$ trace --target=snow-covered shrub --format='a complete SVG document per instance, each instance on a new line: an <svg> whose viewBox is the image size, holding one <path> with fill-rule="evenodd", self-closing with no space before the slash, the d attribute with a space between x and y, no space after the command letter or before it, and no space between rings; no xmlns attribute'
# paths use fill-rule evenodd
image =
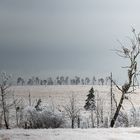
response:
<svg viewBox="0 0 140 140"><path fill-rule="evenodd" d="M130 109L129 114L129 120L130 126L132 126L137 127L135 126L139 127L140 125L140 107L136 108L134 108Z"/></svg>
<svg viewBox="0 0 140 140"><path fill-rule="evenodd" d="M64 118L61 112L57 111L53 111L48 108L50 107L43 107L40 111L36 110L36 108L31 106L27 106L23 111L23 114L22 127L27 128L55 128L62 127L62 126L64 123L63 117Z"/></svg>
<svg viewBox="0 0 140 140"><path fill-rule="evenodd" d="M41 119L43 127L44 128L51 128L49 127L54 128L56 128L61 127L64 122L63 123L63 118L62 113L61 113L57 111L55 111L55 112L44 109L43 111L42 109L41 115Z"/></svg>
<svg viewBox="0 0 140 140"><path fill-rule="evenodd" d="M115 127L129 127L129 121L128 114L125 112L120 112L116 122L115 125Z"/></svg>
<svg viewBox="0 0 140 140"><path fill-rule="evenodd" d="M128 113L120 112L120 114L118 118L115 126L118 127L140 127L140 107L134 108L135 107L131 108L131 109L126 112Z"/></svg>
<svg viewBox="0 0 140 140"><path fill-rule="evenodd" d="M100 127L104 128L108 128L109 126L109 116L104 116L103 120L104 118L102 125Z"/></svg>

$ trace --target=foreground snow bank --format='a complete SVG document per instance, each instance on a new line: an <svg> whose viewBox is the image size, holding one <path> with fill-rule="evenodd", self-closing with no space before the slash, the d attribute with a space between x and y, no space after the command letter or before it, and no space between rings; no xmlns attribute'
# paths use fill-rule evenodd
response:
<svg viewBox="0 0 140 140"><path fill-rule="evenodd" d="M34 129L30 130L18 129L4 130L0 130L0 140L38 140L139 140L140 138L140 128L116 128L112 129L72 129Z"/></svg>

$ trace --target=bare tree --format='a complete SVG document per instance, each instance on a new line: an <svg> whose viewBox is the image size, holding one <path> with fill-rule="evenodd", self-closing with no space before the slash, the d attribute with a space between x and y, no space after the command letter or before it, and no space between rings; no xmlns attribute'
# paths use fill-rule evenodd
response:
<svg viewBox="0 0 140 140"><path fill-rule="evenodd" d="M31 106L31 95L29 90L28 100L29 98L29 106Z"/></svg>
<svg viewBox="0 0 140 140"><path fill-rule="evenodd" d="M17 80L17 85L21 84L22 85L26 84L25 83L24 79L22 77L18 77Z"/></svg>
<svg viewBox="0 0 140 140"><path fill-rule="evenodd" d="M65 84L68 85L69 79L69 77L67 75L65 79Z"/></svg>
<svg viewBox="0 0 140 140"><path fill-rule="evenodd" d="M104 79L103 78L99 78L98 81L99 86L100 84L103 85L104 85Z"/></svg>
<svg viewBox="0 0 140 140"><path fill-rule="evenodd" d="M33 81L30 77L27 82L27 85L33 85Z"/></svg>
<svg viewBox="0 0 140 140"><path fill-rule="evenodd" d="M78 116L79 118L79 114L80 110L77 106L76 104L77 104L76 98L73 94L70 98L68 105L64 106L64 108L66 112L67 115L71 121L71 128L74 128L75 122L75 121L77 118Z"/></svg>
<svg viewBox="0 0 140 140"><path fill-rule="evenodd" d="M81 84L84 85L85 83L84 79L82 77L81 82Z"/></svg>
<svg viewBox="0 0 140 140"><path fill-rule="evenodd" d="M89 77L86 77L85 79L85 83L87 86L90 82L90 81Z"/></svg>
<svg viewBox="0 0 140 140"><path fill-rule="evenodd" d="M75 75L75 80L77 86L80 82L80 77L76 76Z"/></svg>
<svg viewBox="0 0 140 140"><path fill-rule="evenodd" d="M101 126L103 126L104 120L104 107L105 101L103 97L102 99L101 95L100 97L98 92L96 89L95 93L96 91L96 106L95 111L97 123L97 128Z"/></svg>
<svg viewBox="0 0 140 140"><path fill-rule="evenodd" d="M111 109L110 107L111 111L110 109L110 116L112 120L113 108L113 86L112 77L112 73L111 73L109 78L110 80L110 105Z"/></svg>
<svg viewBox="0 0 140 140"><path fill-rule="evenodd" d="M20 104L22 103L22 99L19 99L15 98L14 92L13 94L13 105L15 110L15 114L16 124L18 128L19 126L19 121L20 117L19 116L19 112L21 108L21 105Z"/></svg>
<svg viewBox="0 0 140 140"><path fill-rule="evenodd" d="M137 77L139 74L139 72L137 70L137 59L139 55L140 51L140 34L136 34L135 29L132 28L132 32L134 36L134 37L132 40L130 37L131 47L124 47L124 45L123 45L119 42L121 45L121 49L119 50L115 50L118 55L123 58L127 59L129 61L129 65L125 67L122 67L127 69L128 77L127 83L126 81L122 86L123 87L119 87L112 79L112 82L116 85L117 89L121 92L121 95L120 100L117 106L114 116L112 118L110 125L110 127L114 127L115 123L117 119L123 104L123 102L126 98L127 100L127 95L128 93L132 93L137 85Z"/></svg>
<svg viewBox="0 0 140 140"><path fill-rule="evenodd" d="M61 85L64 85L65 80L64 76L60 76L60 79Z"/></svg>
<svg viewBox="0 0 140 140"><path fill-rule="evenodd" d="M53 85L53 81L52 77L49 77L47 81L48 81L47 85Z"/></svg>
<svg viewBox="0 0 140 140"><path fill-rule="evenodd" d="M110 80L109 76L108 75L105 79L105 84L107 85Z"/></svg>
<svg viewBox="0 0 140 140"><path fill-rule="evenodd" d="M39 77L35 77L35 81L36 85L39 85L40 81Z"/></svg>
<svg viewBox="0 0 140 140"><path fill-rule="evenodd" d="M9 125L8 121L9 117L8 119L9 112L9 108L13 105L8 103L8 98L10 91L8 90L11 85L10 82L9 83L11 77L5 73L4 72L2 73L1 74L0 79L1 77L0 82L1 80L0 87L0 97L2 110L4 119L4 121L6 129L9 129Z"/></svg>
<svg viewBox="0 0 140 140"><path fill-rule="evenodd" d="M94 75L92 81L93 85L95 85L96 81L96 77Z"/></svg>

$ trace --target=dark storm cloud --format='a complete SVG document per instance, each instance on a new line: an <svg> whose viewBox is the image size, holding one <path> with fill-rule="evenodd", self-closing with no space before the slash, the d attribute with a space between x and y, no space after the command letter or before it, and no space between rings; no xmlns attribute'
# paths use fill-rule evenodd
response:
<svg viewBox="0 0 140 140"><path fill-rule="evenodd" d="M111 50L118 46L115 40L118 38L122 40L131 32L131 24L139 31L140 30L139 7L140 3L139 0L134 1L130 0L117 1L113 0L86 0L88 1L80 0L39 0L41 1L33 0L25 0L21 1L17 0L0 1L0 71L5 70L12 73L18 73L23 75L45 73L46 75L50 73L55 74L59 73L74 74L80 73L89 74L107 74L111 71L119 73L122 62L117 57ZM114 67L114 60L116 64Z"/></svg>

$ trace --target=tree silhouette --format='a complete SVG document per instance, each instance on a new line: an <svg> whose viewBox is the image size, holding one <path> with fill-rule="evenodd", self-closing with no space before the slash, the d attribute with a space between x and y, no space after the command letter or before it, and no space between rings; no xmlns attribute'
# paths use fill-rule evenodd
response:
<svg viewBox="0 0 140 140"><path fill-rule="evenodd" d="M84 107L85 109L91 111L91 117L92 127L94 127L93 115L93 111L94 111L96 107L95 102L95 98L94 91L93 87L89 90L89 94L87 96L86 103Z"/></svg>
<svg viewBox="0 0 140 140"><path fill-rule="evenodd" d="M132 40L130 37L131 47L124 47L124 45L123 45L119 42L121 45L121 49L119 50L115 50L118 55L123 58L129 60L126 62L129 62L129 65L125 67L122 67L127 69L127 75L128 79L127 82L124 83L121 87L116 84L117 83L112 80L112 82L116 85L117 89L121 92L121 97L119 103L117 107L114 115L111 121L110 126L110 127L114 127L115 123L117 119L121 109L124 101L125 99L127 100L129 99L128 94L132 93L137 85L137 76L139 75L139 71L137 71L137 59L140 53L140 34L136 34L135 29L132 28L132 30L134 37Z"/></svg>

